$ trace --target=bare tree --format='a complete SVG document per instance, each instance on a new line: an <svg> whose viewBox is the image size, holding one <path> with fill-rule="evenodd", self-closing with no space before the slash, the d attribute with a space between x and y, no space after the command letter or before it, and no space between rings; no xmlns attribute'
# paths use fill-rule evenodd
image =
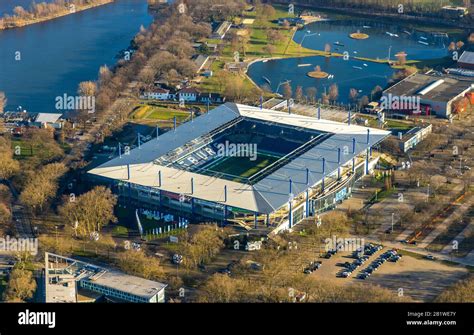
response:
<svg viewBox="0 0 474 335"><path fill-rule="evenodd" d="M0 91L0 114L2 114L3 113L5 108L7 104L7 99L5 93L2 91Z"/></svg>
<svg viewBox="0 0 474 335"><path fill-rule="evenodd" d="M102 227L110 222L115 222L116 218L113 211L117 201L116 195L115 197L109 189L103 186L99 186L86 193L78 197L73 201L68 200L60 207L59 211L65 223L74 229L76 236L85 237L89 236L92 233L101 231Z"/></svg>

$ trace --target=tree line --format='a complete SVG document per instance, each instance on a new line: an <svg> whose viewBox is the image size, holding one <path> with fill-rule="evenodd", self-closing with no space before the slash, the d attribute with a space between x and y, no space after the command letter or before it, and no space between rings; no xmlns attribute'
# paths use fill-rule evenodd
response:
<svg viewBox="0 0 474 335"><path fill-rule="evenodd" d="M13 11L13 15L5 14L0 20L0 29L24 26L28 22L51 18L56 16L75 11L75 10L85 6L106 4L111 1L109 0L55 0L51 2L43 2L37 3L33 1L28 10L21 6L14 7Z"/></svg>
<svg viewBox="0 0 474 335"><path fill-rule="evenodd" d="M401 0L397 1L387 0L334 0L330 2L323 0L297 0L296 4L311 6L331 7L341 9L357 9L383 12L395 14L398 13L419 16L421 15L437 17L443 17L441 10L443 6L454 5L459 5L459 1L443 0ZM285 0L273 0L274 3L295 3L295 1ZM471 0L463 0L462 3L465 7L469 8L471 4ZM468 14L467 20L472 20L472 14ZM445 18L449 18L448 14L446 14Z"/></svg>

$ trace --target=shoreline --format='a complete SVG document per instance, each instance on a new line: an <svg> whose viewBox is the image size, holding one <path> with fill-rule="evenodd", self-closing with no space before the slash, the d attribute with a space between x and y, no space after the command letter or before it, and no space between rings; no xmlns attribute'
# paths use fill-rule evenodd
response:
<svg viewBox="0 0 474 335"><path fill-rule="evenodd" d="M87 5L78 8L74 11L65 10L65 12L62 12L49 17L40 18L28 21L26 21L22 24L6 26L0 27L0 31L26 27L32 25L49 21L66 16L70 15L90 9L105 5L110 4L115 2L115 0L104 0L104 2L102 3ZM4 18L0 18L1 21Z"/></svg>
<svg viewBox="0 0 474 335"><path fill-rule="evenodd" d="M313 4L303 3L296 1L295 6L299 6L306 9L340 13L341 15L351 16L368 17L369 19L376 20L383 18L388 20L397 22L402 20L415 25L419 25L419 20L424 18L425 22L420 25L425 26L437 27L440 26L448 28L461 29L474 29L474 24L465 22L459 22L459 20L453 19L441 19L431 16L415 16L412 14L406 14L402 15L390 13L382 11L372 11L367 8L345 8L330 6L325 6L321 4ZM287 5L287 3L281 0L274 0L274 5Z"/></svg>

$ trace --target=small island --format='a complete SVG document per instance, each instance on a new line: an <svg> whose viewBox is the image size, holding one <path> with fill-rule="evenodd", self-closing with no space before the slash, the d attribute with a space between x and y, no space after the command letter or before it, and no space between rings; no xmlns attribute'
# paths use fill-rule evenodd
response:
<svg viewBox="0 0 474 335"><path fill-rule="evenodd" d="M358 32L353 33L352 32L349 36L353 39L363 40L369 38L369 35L364 33L359 32L361 31L356 31Z"/></svg>
<svg viewBox="0 0 474 335"><path fill-rule="evenodd" d="M326 72L322 71L319 65L315 67L314 71L309 72L306 74L310 77L318 79L323 79L328 77L330 75Z"/></svg>

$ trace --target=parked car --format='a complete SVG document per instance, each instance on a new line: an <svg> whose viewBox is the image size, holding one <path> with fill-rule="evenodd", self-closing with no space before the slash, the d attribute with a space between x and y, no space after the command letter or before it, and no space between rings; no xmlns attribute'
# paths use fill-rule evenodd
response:
<svg viewBox="0 0 474 335"><path fill-rule="evenodd" d="M351 274L351 272L345 271L341 273L341 277L346 278L348 278Z"/></svg>
<svg viewBox="0 0 474 335"><path fill-rule="evenodd" d="M430 260L436 260L436 257L430 254L427 255L423 258Z"/></svg>
<svg viewBox="0 0 474 335"><path fill-rule="evenodd" d="M317 261L313 262L310 266L310 268L314 271L320 268L322 264L320 261Z"/></svg>
<svg viewBox="0 0 474 335"><path fill-rule="evenodd" d="M220 269L219 268L218 273L225 274L230 276L231 275L231 271L227 268L222 268L224 269Z"/></svg>
<svg viewBox="0 0 474 335"><path fill-rule="evenodd" d="M357 278L364 280L368 277L368 274L364 273L360 273Z"/></svg>

